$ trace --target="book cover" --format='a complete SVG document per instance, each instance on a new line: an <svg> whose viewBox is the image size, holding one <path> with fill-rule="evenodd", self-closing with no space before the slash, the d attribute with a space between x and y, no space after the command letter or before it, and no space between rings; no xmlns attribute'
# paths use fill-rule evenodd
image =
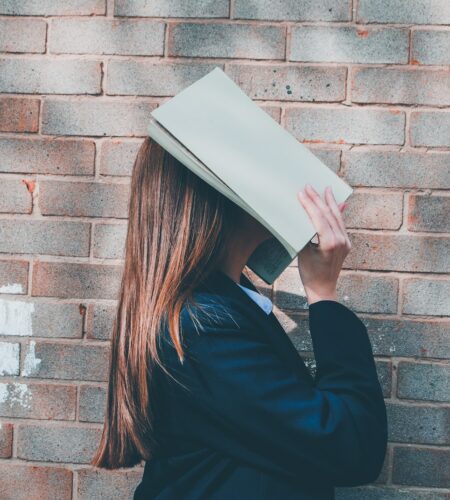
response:
<svg viewBox="0 0 450 500"><path fill-rule="evenodd" d="M188 168L253 216L272 233L273 237L259 245L246 264L258 276L268 284L272 284L316 233L314 226L297 197L297 192L304 189L305 184L311 184L320 194L330 184L338 204L346 200L353 191L351 187L261 108L229 77L218 66L151 112L152 117L148 132L151 137Z"/></svg>

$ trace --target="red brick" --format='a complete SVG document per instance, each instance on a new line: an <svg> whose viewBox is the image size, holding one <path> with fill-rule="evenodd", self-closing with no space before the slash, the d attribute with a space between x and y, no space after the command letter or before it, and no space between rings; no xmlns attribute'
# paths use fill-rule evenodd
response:
<svg viewBox="0 0 450 500"><path fill-rule="evenodd" d="M91 343L76 344L43 342L31 340L25 349L23 368L21 375L25 377L48 379L71 380L79 380L103 382L108 380L109 344L95 345Z"/></svg>
<svg viewBox="0 0 450 500"><path fill-rule="evenodd" d="M4 319L0 329L0 333L4 335L19 336L49 337L54 338L81 338L82 334L84 310L81 304L76 303L51 302L28 300L23 300L0 298L0 305Z"/></svg>
<svg viewBox="0 0 450 500"><path fill-rule="evenodd" d="M125 245L127 230L127 224L96 224L94 228L94 232L93 253L95 258L123 259L125 254Z"/></svg>
<svg viewBox="0 0 450 500"><path fill-rule="evenodd" d="M75 263L45 262L35 262L33 273L33 283L32 296L39 296L94 299L96 298L107 299L117 299L121 277L123 270L121 266Z"/></svg>
<svg viewBox="0 0 450 500"><path fill-rule="evenodd" d="M0 482L0 497L3 500L28 500L32 499L47 500L70 500L72 497L72 472L67 469L59 467L16 464L0 463L0 475L2 479Z"/></svg>
<svg viewBox="0 0 450 500"><path fill-rule="evenodd" d="M97 303L99 304L89 304L87 310L87 337L89 338L101 340L109 340L111 336L114 318L116 313L117 306Z"/></svg>
<svg viewBox="0 0 450 500"><path fill-rule="evenodd" d="M28 272L29 264L27 261L15 260L0 260L0 293L25 294L28 292Z"/></svg>
<svg viewBox="0 0 450 500"><path fill-rule="evenodd" d="M393 454L392 484L397 484L419 486L428 486L436 488L450 488L450 450L446 449L405 446L395 446Z"/></svg>
<svg viewBox="0 0 450 500"><path fill-rule="evenodd" d="M133 166L137 153L142 141L115 139L102 142L100 154L100 175L128 176L131 176Z"/></svg>
<svg viewBox="0 0 450 500"><path fill-rule="evenodd" d="M104 498L131 499L135 489L142 478L143 472L142 467L138 466L135 469L110 471L106 470L87 468L78 470L78 494L80 499L97 499Z"/></svg>
<svg viewBox="0 0 450 500"><path fill-rule="evenodd" d="M33 99L9 97L2 97L0 100L0 132L28 132L32 133L38 131L39 123L39 109L40 103L39 99Z"/></svg>
<svg viewBox="0 0 450 500"><path fill-rule="evenodd" d="M435 358L444 359L448 358L448 347L450 340L450 321L418 320L402 319L392 319L388 317L368 317L360 316L367 328L375 355L392 357L394 356L416 358ZM290 311L289 315L283 314L279 315L279 319L291 338L298 351L312 351L312 346L307 316L300 316Z"/></svg>
<svg viewBox="0 0 450 500"><path fill-rule="evenodd" d="M47 26L45 21L38 19L14 18L0 18L0 51L6 53L10 52L15 53L44 53L46 44L46 32Z"/></svg>
<svg viewBox="0 0 450 500"><path fill-rule="evenodd" d="M53 462L78 463L89 463L93 456L96 450L100 440L101 432L100 428L60 425L46 426L19 424L18 429L17 456L25 460Z"/></svg>
<svg viewBox="0 0 450 500"><path fill-rule="evenodd" d="M32 209L32 194L28 191L27 186L21 179L2 179L0 185L0 212L5 213L31 213Z"/></svg>
<svg viewBox="0 0 450 500"><path fill-rule="evenodd" d="M124 218L128 217L128 200L130 187L129 183L86 182L50 181L40 181L40 187L39 204L42 214L47 215L58 215L84 217L101 217Z"/></svg>
<svg viewBox="0 0 450 500"><path fill-rule="evenodd" d="M23 0L19 2L15 1L0 2L0 14L12 15L41 16L97 15L101 15L105 14L106 10L105 0L66 0L63 2L52 0L41 0L37 2L33 0Z"/></svg>
<svg viewBox="0 0 450 500"><path fill-rule="evenodd" d="M450 147L450 112L444 111L412 111L410 119L410 141L413 146L446 147Z"/></svg>
<svg viewBox="0 0 450 500"><path fill-rule="evenodd" d="M79 421L88 422L94 422L103 423L105 415L107 396L107 391L106 387L98 386L83 385L80 386L79 401Z"/></svg>
<svg viewBox="0 0 450 500"><path fill-rule="evenodd" d="M0 59L0 73L2 77L0 81L0 92L32 94L101 94L101 61L66 58L49 58L45 56L22 58L6 58Z"/></svg>
<svg viewBox="0 0 450 500"><path fill-rule="evenodd" d="M448 257L450 250L450 238L409 234L372 234L359 232L349 234L352 244L352 248L344 263L344 268L353 269L365 269L370 270L445 273L450 272L450 261Z"/></svg>
<svg viewBox="0 0 450 500"><path fill-rule="evenodd" d="M0 425L0 458L10 458L12 455L13 431L13 424L9 423L1 422ZM1 481L0 482L0 493L1 495L2 490ZM1 469L1 463L0 466L0 476L2 472Z"/></svg>
<svg viewBox="0 0 450 500"><path fill-rule="evenodd" d="M450 196L428 195L410 195L408 199L408 216L407 220L408 226L408 230L413 231L440 232L450 232Z"/></svg>
<svg viewBox="0 0 450 500"><path fill-rule="evenodd" d="M403 290L404 296L402 314L409 314L435 316L450 316L450 279L437 279L420 277L420 278L404 279Z"/></svg>
<svg viewBox="0 0 450 500"><path fill-rule="evenodd" d="M75 416L76 398L77 390L76 386L72 386L56 384L48 385L39 383L7 382L0 382L0 417L27 418L53 420L74 420Z"/></svg>
<svg viewBox="0 0 450 500"><path fill-rule="evenodd" d="M94 175L95 145L94 141L56 138L35 139L21 138L0 138L0 171L11 173L24 173L74 175Z"/></svg>
<svg viewBox="0 0 450 500"><path fill-rule="evenodd" d="M156 107L156 103L138 100L98 99L90 97L73 99L61 98L46 98L43 103L42 116L42 130L44 134L54 135L93 136L137 136L144 137L148 135L148 121L151 113Z"/></svg>
<svg viewBox="0 0 450 500"><path fill-rule="evenodd" d="M381 192L377 190L371 190L369 191L354 191L347 201L348 205L343 214L344 221L347 228L387 229L395 230L401 226L403 215L403 194L399 192Z"/></svg>
<svg viewBox="0 0 450 500"><path fill-rule="evenodd" d="M340 301L356 311L374 313L397 313L398 279L387 276L376 276L366 273L346 273L340 276L337 290ZM296 310L307 309L307 302L303 286L296 265L287 268L276 281L274 297L274 303L283 309Z"/></svg>
<svg viewBox="0 0 450 500"><path fill-rule="evenodd" d="M351 97L353 102L364 103L381 103L435 105L441 106L450 104L450 72L446 70L425 69L413 67L404 68L392 67L371 67L361 68L353 68Z"/></svg>
<svg viewBox="0 0 450 500"><path fill-rule="evenodd" d="M89 223L81 222L62 221L35 219L4 219L0 221L0 231L2 235L2 239L0 239L0 252L24 254L42 254L64 256L76 256L85 257L89 255L89 235L90 227Z"/></svg>

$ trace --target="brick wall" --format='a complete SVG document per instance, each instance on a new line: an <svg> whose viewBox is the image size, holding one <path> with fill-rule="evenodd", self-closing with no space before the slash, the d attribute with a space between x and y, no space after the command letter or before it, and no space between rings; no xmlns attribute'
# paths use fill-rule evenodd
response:
<svg viewBox="0 0 450 500"><path fill-rule="evenodd" d="M344 216L353 245L339 280L339 299L357 312L369 329L388 409L390 442L384 468L376 483L362 488L338 488L338 499L448 499L450 462L449 409L450 217L450 2L446 0L230 0L167 1L163 0L0 0L0 281L0 499L129 498L142 473L142 467L111 473L92 469L88 464L99 438L104 407L110 332L122 263L131 167L151 110L218 65L260 105L355 188ZM270 289L257 282L275 300L276 313L311 369L315 370L307 322L307 306L294 263Z"/></svg>

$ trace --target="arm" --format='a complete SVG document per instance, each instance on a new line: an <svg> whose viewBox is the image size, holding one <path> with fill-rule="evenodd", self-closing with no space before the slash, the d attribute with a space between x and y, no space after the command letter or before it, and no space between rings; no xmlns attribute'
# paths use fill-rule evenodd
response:
<svg viewBox="0 0 450 500"><path fill-rule="evenodd" d="M199 334L194 331L187 334L188 355L184 364L178 366L176 377L189 387L190 391L187 401L210 423L207 428L191 429L195 436L213 448L220 448L226 440L232 443L222 451L248 449L264 464L275 473L282 471L297 479L307 471L321 474L337 486L352 486L372 482L379 475L384 459L387 438L385 406L377 376L371 348L365 327L353 312L340 303L330 300L324 300L313 303L309 309L310 327L317 364L317 373L315 386L310 380L301 380L283 364L244 317L241 322L244 326L239 328L233 323L207 328ZM218 427L221 433L218 439L215 432Z"/></svg>

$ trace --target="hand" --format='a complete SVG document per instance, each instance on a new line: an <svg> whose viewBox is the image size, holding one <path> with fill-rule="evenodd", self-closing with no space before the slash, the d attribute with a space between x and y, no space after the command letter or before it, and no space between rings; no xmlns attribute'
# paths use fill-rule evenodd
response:
<svg viewBox="0 0 450 500"><path fill-rule="evenodd" d="M304 192L300 191L297 196L302 205L310 217L317 231L319 243L315 244L310 241L298 255L298 267L309 305L320 300L337 300L336 287L338 278L344 261L351 248L351 243L347 234L341 213L347 204L341 203L338 207L330 186L325 189L325 202L311 185L306 184Z"/></svg>

